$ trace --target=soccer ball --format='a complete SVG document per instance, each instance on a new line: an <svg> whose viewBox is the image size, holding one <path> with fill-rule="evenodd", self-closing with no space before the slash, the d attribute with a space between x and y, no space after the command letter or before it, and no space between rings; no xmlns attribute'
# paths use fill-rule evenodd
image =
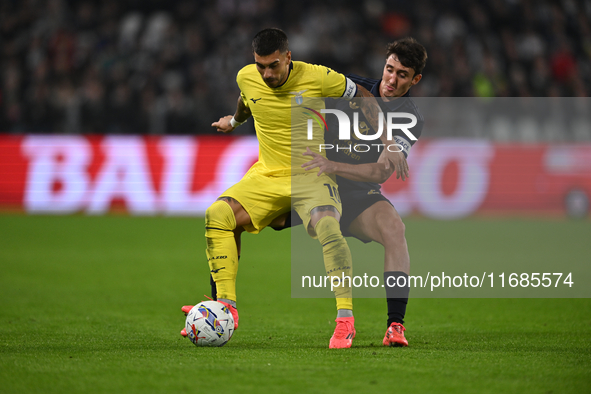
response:
<svg viewBox="0 0 591 394"><path fill-rule="evenodd" d="M189 339L197 346L224 346L230 339L234 331L234 320L230 311L226 306L216 301L204 301L194 306L187 315L186 319L185 328Z"/></svg>

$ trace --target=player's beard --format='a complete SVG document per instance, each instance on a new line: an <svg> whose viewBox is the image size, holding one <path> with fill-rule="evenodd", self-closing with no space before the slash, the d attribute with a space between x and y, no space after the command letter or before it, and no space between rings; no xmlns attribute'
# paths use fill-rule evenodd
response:
<svg viewBox="0 0 591 394"><path fill-rule="evenodd" d="M274 88L278 85L277 80L278 79L272 78L268 78L263 80L268 87L272 88Z"/></svg>
<svg viewBox="0 0 591 394"><path fill-rule="evenodd" d="M284 74L276 78L263 78L263 80L267 86L271 88L275 88L279 86L282 82L280 81L284 81L286 75Z"/></svg>

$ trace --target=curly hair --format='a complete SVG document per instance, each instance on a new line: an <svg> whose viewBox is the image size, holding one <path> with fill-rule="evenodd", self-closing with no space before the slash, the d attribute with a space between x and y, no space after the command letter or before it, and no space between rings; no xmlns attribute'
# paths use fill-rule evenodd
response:
<svg viewBox="0 0 591 394"><path fill-rule="evenodd" d="M405 67L411 68L415 71L415 75L421 74L426 64L427 58L427 53L425 48L412 37L407 37L395 41L387 45L387 49L386 58L389 58L392 54L396 54L401 64Z"/></svg>

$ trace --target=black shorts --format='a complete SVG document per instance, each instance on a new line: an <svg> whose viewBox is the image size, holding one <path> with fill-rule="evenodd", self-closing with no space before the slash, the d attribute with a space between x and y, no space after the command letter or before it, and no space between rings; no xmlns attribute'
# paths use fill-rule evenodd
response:
<svg viewBox="0 0 591 394"><path fill-rule="evenodd" d="M377 190L373 189L369 190L364 190L357 189L353 190L339 190L342 206L343 214L340 220L340 225L343 236L348 237L355 237L365 243L369 243L370 241L361 239L350 233L349 228L352 222L363 212L374 204L380 201L386 201L392 205L392 203ZM285 224L285 227L275 229L278 230L303 224L301 220L295 211L292 211Z"/></svg>
<svg viewBox="0 0 591 394"><path fill-rule="evenodd" d="M344 190L340 191L341 202L343 210L343 214L341 218L340 223L342 234L346 237L356 237L350 233L349 228L352 222L363 212L374 204L380 201L385 201L392 205L392 203L377 190L371 189L373 190ZM359 239L366 244L371 241Z"/></svg>

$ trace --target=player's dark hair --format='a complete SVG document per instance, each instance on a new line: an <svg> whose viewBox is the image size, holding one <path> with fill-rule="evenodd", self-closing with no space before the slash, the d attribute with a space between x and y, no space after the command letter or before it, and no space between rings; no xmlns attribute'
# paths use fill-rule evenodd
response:
<svg viewBox="0 0 591 394"><path fill-rule="evenodd" d="M256 34L252 42L252 48L253 52L260 56L266 56L271 54L278 50L283 54L289 50L287 35L282 30L275 28L267 28Z"/></svg>
<svg viewBox="0 0 591 394"><path fill-rule="evenodd" d="M421 74L426 64L427 58L427 53L425 48L413 38L407 37L394 41L387 46L387 53L386 58L389 58L392 54L396 54L401 64L405 67L411 68L415 71L415 75Z"/></svg>

